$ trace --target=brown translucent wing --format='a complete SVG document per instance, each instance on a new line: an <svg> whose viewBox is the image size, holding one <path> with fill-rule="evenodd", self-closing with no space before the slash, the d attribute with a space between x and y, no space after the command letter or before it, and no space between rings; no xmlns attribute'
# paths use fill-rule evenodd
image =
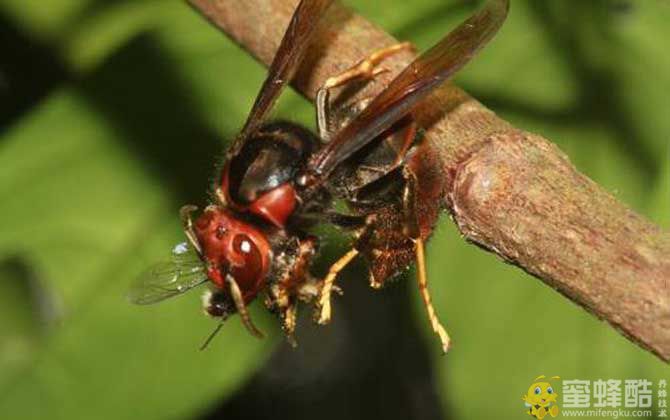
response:
<svg viewBox="0 0 670 420"><path fill-rule="evenodd" d="M371 141L377 136L407 114L424 98L437 87L447 80L467 63L495 34L504 22L509 8L509 0L489 0L483 8L464 22L433 47L421 55L405 69L358 115L350 123L334 136L332 140L312 157L308 166L312 181L316 184L323 182L335 167Z"/></svg>
<svg viewBox="0 0 670 420"><path fill-rule="evenodd" d="M205 266L193 248L185 242L175 247L169 260L156 264L140 275L132 286L127 296L130 302L143 305L156 303L166 299L183 293L208 281Z"/></svg>
<svg viewBox="0 0 670 420"><path fill-rule="evenodd" d="M284 86L291 80L300 63L309 44L309 40L314 33L320 19L333 0L302 0L297 7L290 22L270 67L268 75L262 86L242 131L240 138L245 138L247 134L253 131L258 125L264 121Z"/></svg>

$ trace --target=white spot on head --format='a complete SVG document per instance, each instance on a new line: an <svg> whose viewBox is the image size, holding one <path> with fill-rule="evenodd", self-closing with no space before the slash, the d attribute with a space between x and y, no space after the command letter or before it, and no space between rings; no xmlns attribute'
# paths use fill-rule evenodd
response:
<svg viewBox="0 0 670 420"><path fill-rule="evenodd" d="M251 250L251 245L249 241L245 240L241 242L241 248L242 252L247 253L249 253Z"/></svg>
<svg viewBox="0 0 670 420"><path fill-rule="evenodd" d="M178 255L188 252L188 247L187 242L183 242L178 244L173 248L173 254Z"/></svg>

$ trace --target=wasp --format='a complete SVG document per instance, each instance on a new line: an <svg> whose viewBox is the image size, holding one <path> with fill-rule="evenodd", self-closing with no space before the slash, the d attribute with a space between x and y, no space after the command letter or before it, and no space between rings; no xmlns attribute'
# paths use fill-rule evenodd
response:
<svg viewBox="0 0 670 420"><path fill-rule="evenodd" d="M207 345L230 316L237 313L245 327L255 336L263 336L252 321L247 308L262 292L266 308L277 315L288 338L293 342L298 304L302 302L314 303L316 323L327 324L331 318L331 294L339 289L335 283L338 273L359 255L368 262L370 286L378 288L416 261L418 286L432 327L446 352L451 340L435 313L427 286L424 246L437 220L436 204L424 200L431 192L431 167L415 152L421 143L420 129L412 115L418 104L462 67L495 35L505 19L509 8L509 0L489 0L480 10L412 62L375 97L353 105L347 122L336 124L330 96L333 91L354 82L369 81L386 70L379 65L388 57L412 46L408 43L395 44L377 51L343 72L327 79L316 95L317 134L289 121L269 121L268 115L285 85L291 80L332 0L302 0L297 6L245 124L226 152L215 177L210 204L200 212L194 205L184 205L180 211L186 241L175 248L169 261L155 266L142 275L130 291L130 301L140 304L151 304L182 293L202 284L210 284L203 298L205 312L221 321L202 347ZM312 275L310 265L318 250L319 238L309 231L317 223L330 223L351 234L352 248L335 262L323 278ZM335 205L337 201L346 203L346 211L338 212Z"/></svg>

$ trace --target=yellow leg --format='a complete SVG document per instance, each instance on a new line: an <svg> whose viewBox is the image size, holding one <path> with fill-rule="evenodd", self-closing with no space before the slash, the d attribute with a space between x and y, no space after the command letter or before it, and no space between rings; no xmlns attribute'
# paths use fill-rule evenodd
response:
<svg viewBox="0 0 670 420"><path fill-rule="evenodd" d="M323 85L323 89L330 89L347 83L358 78L372 78L377 75L388 71L387 69L375 67L386 58L393 55L402 50L412 50L413 46L408 42L402 43L398 43L376 51L347 70L335 76L328 78Z"/></svg>
<svg viewBox="0 0 670 420"><path fill-rule="evenodd" d="M358 255L358 251L353 248L331 266L328 273L323 282L319 298L318 307L319 308L318 313L317 322L322 325L326 324L330 321L331 315L330 297L334 283L339 272L354 258Z"/></svg>
<svg viewBox="0 0 670 420"><path fill-rule="evenodd" d="M450 339L445 329L440 322L432 305L430 294L427 287L427 278L425 264L425 257L423 241L420 238L414 239L416 250L417 272L417 279L420 292L427 311L429 320L433 330L439 337L442 344L442 348L445 353L447 352L450 344Z"/></svg>
<svg viewBox="0 0 670 420"><path fill-rule="evenodd" d="M296 326L297 312L297 303L293 302L285 309L283 317L283 326L285 334L289 343L293 347L297 347L297 343L295 339L294 334Z"/></svg>
<svg viewBox="0 0 670 420"><path fill-rule="evenodd" d="M328 78L317 92L316 102L317 110L317 125L319 135L324 142L328 142L330 134L329 125L329 91L336 87L342 86L357 79L372 79L378 75L387 72L389 69L381 68L377 68L377 65L386 58L393 55L402 50L413 50L412 44L404 41L376 51L340 74Z"/></svg>

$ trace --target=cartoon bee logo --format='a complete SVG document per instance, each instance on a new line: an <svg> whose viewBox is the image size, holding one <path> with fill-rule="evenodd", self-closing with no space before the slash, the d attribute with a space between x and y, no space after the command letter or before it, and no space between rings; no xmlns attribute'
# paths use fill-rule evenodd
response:
<svg viewBox="0 0 670 420"><path fill-rule="evenodd" d="M536 378L530 386L526 394L521 397L527 408L527 412L529 415L541 420L549 414L552 417L556 417L559 413L559 408L557 404L557 399L558 395L552 386L550 382L546 381L539 382L539 380L544 379L544 374ZM557 375L550 379L561 379Z"/></svg>

